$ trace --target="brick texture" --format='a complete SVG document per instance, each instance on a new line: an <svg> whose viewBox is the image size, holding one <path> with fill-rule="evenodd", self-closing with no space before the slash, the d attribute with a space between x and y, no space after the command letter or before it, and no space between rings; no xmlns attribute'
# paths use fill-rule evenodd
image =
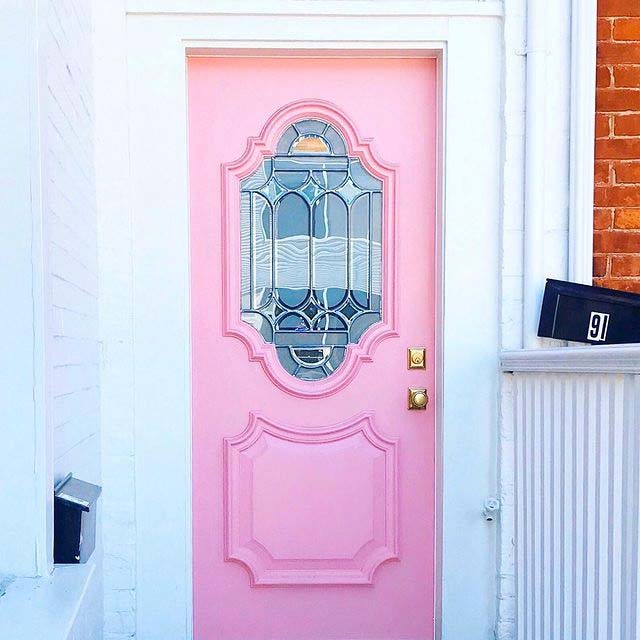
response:
<svg viewBox="0 0 640 640"><path fill-rule="evenodd" d="M596 81L596 147L594 208L594 257L593 268L594 284L640 293L640 3L627 0L598 0L598 43Z"/></svg>
<svg viewBox="0 0 640 640"><path fill-rule="evenodd" d="M92 23L91 4L80 0L47 0L38 3L39 43L39 62L43 85L40 101L41 114L42 192L45 245L48 268L45 274L50 303L48 349L53 435L54 479L59 480L70 472L87 481L100 483L100 411L98 309L97 220L94 170L94 123L92 81Z"/></svg>

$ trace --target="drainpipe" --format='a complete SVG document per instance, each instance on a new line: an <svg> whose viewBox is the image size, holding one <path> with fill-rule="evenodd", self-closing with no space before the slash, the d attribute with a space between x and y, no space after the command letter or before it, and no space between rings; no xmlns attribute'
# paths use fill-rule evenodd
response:
<svg viewBox="0 0 640 640"><path fill-rule="evenodd" d="M546 118L545 109L546 67L546 27L545 22L547 0L527 0L526 98L524 223L523 334L524 347L529 348L538 346L537 327L545 274L544 245L545 178L545 167L547 160L545 156Z"/></svg>
<svg viewBox="0 0 640 640"><path fill-rule="evenodd" d="M569 280L591 285L592 275L593 235L594 143L595 133L595 82L596 60L597 0L572 0L571 47L571 128L569 226Z"/></svg>

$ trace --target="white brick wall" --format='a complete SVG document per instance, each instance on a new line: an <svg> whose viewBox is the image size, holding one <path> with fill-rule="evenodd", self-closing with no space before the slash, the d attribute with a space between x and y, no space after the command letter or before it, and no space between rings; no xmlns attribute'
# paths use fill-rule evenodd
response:
<svg viewBox="0 0 640 640"><path fill-rule="evenodd" d="M91 0L50 0L39 4L39 41L42 184L43 213L45 222L44 249L48 254L45 263L45 280L49 295L50 317L48 360L50 375L51 426L53 433L54 479L58 480L69 472L88 481L100 482L100 407L99 384L97 229L96 201L94 172L94 129Z"/></svg>
<svg viewBox="0 0 640 640"><path fill-rule="evenodd" d="M97 209L96 205L93 74L93 31L92 0L46 0L38 3L39 43L41 168L43 228L44 274L48 317L47 346L48 395L50 404L49 424L52 431L53 475L56 482L68 473L101 485L100 417L98 292ZM87 590L78 601L74 622L68 633L69 639L97 640L102 637L102 566L100 532L92 562L97 568Z"/></svg>
<svg viewBox="0 0 640 640"><path fill-rule="evenodd" d="M71 471L91 481L100 482L99 417L97 234L94 174L92 36L92 0L0 0L0 60L3 81L2 120L3 160L0 164L3 222L0 245L3 303L0 328L5 339L0 360L2 445L0 451L0 511L3 515L0 539L0 574L4 574L0 602L0 637L14 639L44 637L63 640L97 640L102 637L102 588L100 540L89 565L52 569L52 541L53 481Z"/></svg>
<svg viewBox="0 0 640 640"><path fill-rule="evenodd" d="M523 291L524 165L525 141L525 81L526 59L524 53L526 49L526 0L512 0L505 11L503 34L505 87L509 86L509 91L504 91L504 129L502 251L502 300L501 313L502 347L515 348L522 346Z"/></svg>

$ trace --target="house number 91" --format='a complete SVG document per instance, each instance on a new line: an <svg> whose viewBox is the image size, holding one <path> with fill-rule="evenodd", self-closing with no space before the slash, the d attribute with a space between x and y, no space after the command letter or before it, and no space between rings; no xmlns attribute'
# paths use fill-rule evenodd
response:
<svg viewBox="0 0 640 640"><path fill-rule="evenodd" d="M611 314L596 312L591 312L589 328L587 335L587 339L591 341L605 341L606 339L610 315Z"/></svg>

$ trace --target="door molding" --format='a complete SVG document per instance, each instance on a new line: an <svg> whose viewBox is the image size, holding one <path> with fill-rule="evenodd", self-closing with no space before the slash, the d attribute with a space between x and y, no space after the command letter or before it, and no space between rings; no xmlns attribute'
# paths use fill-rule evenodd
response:
<svg viewBox="0 0 640 640"><path fill-rule="evenodd" d="M224 438L224 489L225 551L226 559L238 562L246 567L251 577L251 585L301 585L372 584L375 571L383 562L398 559L397 546L398 516L397 439L384 435L377 429L374 412L366 411L334 425L312 429L282 424L268 418L264 413L252 411L249 415L249 425L240 435ZM374 457L382 453L383 464L375 465L375 495L371 518L360 546L349 553L339 554L339 558L305 560L301 558L295 559L295 568L290 567L292 560L289 556L285 562L252 536L250 543L245 543L246 531L252 531L260 525L252 521L253 514L250 504L244 504L247 494L239 489L245 474L255 472L252 464L247 464L252 458L252 450L256 449L263 455L270 439L285 441L301 447L311 444L315 446L354 439L358 440L363 436ZM356 455L363 455L361 443L354 451ZM365 500L371 496L365 492L361 497ZM341 496L333 496L339 502Z"/></svg>
<svg viewBox="0 0 640 640"><path fill-rule="evenodd" d="M323 14L300 15L299 4L285 1L269 3L278 9L278 39L274 39L271 17L255 13L258 3L242 3L245 11L232 10L191 14L174 3L161 2L164 13L156 13L153 2L130 2L126 28L128 90L130 175L124 170L123 182L129 185L134 242L133 251L136 488L137 628L140 638L191 639L191 370L186 78L185 55L375 56L436 57L439 63L439 122L437 236L437 279L438 287L436 376L437 482L437 638L473 637L490 632L495 618L495 536L478 515L483 501L494 489L493 468L498 389L501 155L487 151L501 149L501 2L428 2L429 11L418 10L424 3L394 3L384 16L375 2L324 3ZM163 580L157 580L157 559L163 558Z"/></svg>
<svg viewBox="0 0 640 640"><path fill-rule="evenodd" d="M224 275L223 310L224 335L236 337L244 343L249 353L249 361L258 361L273 383L283 391L302 398L321 398L334 394L347 386L357 374L363 362L370 362L378 345L385 340L398 335L395 328L397 315L395 238L397 234L397 224L395 194L395 166L383 161L373 152L371 139L361 137L354 123L334 103L318 100L301 100L284 106L270 117L259 136L249 138L246 150L238 160L222 165L222 191L221 210L223 214L222 271ZM240 287L238 281L240 256L229 247L240 246L239 231L232 222L238 219L240 181L255 171L266 156L274 154L278 138L291 123L304 118L319 118L335 126L347 142L349 155L360 159L364 167L383 181L383 254L386 258L383 273L383 298L386 302L383 318L368 329L356 344L351 345L343 362L335 373L323 380L310 383L292 376L284 370L278 360L274 346L265 342L259 334L240 318Z"/></svg>

